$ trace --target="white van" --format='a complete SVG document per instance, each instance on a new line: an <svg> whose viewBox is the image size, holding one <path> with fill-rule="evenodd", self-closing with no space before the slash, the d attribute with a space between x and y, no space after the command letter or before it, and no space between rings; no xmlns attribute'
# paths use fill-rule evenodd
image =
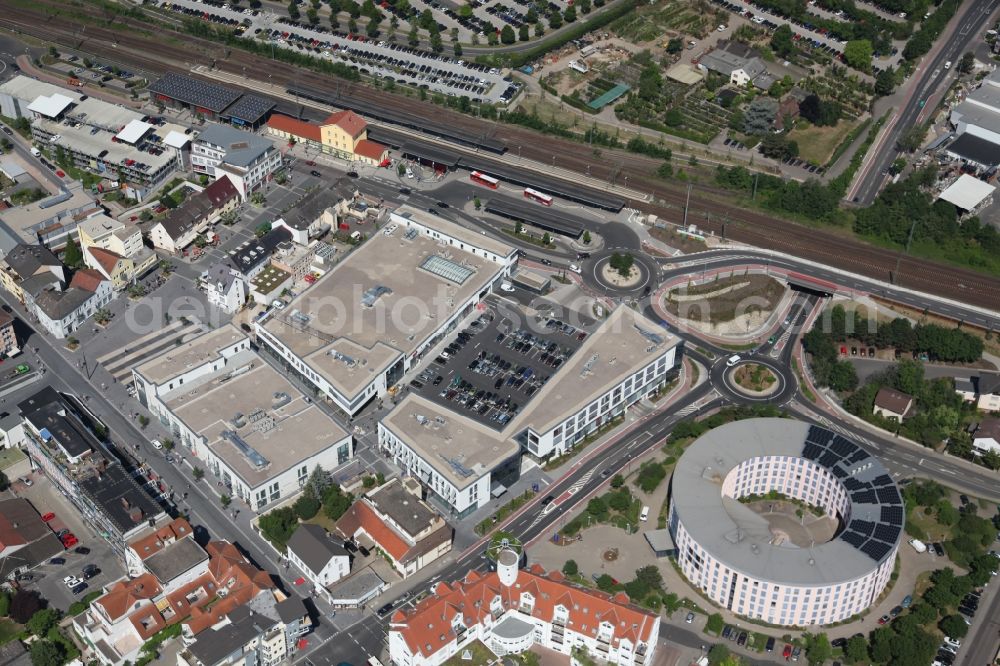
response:
<svg viewBox="0 0 1000 666"><path fill-rule="evenodd" d="M361 234L359 231L355 231L351 233L350 237L352 241L359 242L361 239Z"/></svg>
<svg viewBox="0 0 1000 666"><path fill-rule="evenodd" d="M33 147L31 149L31 154L35 157L37 158L41 156L41 153L37 148Z"/></svg>
<svg viewBox="0 0 1000 666"><path fill-rule="evenodd" d="M650 509L648 506L643 506L640 515L639 519L644 522L647 521Z"/></svg>
<svg viewBox="0 0 1000 666"><path fill-rule="evenodd" d="M739 363L741 359L740 355L734 353L727 361L727 367L732 367Z"/></svg>

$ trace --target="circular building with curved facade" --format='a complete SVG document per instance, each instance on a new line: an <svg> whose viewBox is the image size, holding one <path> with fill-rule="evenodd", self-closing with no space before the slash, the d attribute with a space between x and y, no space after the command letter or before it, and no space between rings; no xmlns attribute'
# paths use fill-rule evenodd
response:
<svg viewBox="0 0 1000 666"><path fill-rule="evenodd" d="M898 488L883 465L853 441L822 427L789 419L764 418L739 421L715 428L697 439L679 459L671 480L669 526L677 551L677 561L684 575L716 603L736 613L776 625L803 626L841 622L871 606L889 581L902 533L905 510Z"/></svg>

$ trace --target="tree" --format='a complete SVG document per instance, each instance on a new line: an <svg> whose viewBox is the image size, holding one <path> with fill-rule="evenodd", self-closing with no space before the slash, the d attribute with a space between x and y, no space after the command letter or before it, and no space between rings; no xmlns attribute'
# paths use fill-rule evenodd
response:
<svg viewBox="0 0 1000 666"><path fill-rule="evenodd" d="M606 574L601 574L596 581L597 587L603 591L608 592L613 589L615 584L613 579L610 575Z"/></svg>
<svg viewBox="0 0 1000 666"><path fill-rule="evenodd" d="M866 639L861 635L855 635L849 638L844 648L844 655L846 660L850 662L862 662L867 660L868 656L868 649Z"/></svg>
<svg viewBox="0 0 1000 666"><path fill-rule="evenodd" d="M338 485L331 485L326 491L323 500L323 505L324 515L333 520L339 519L350 507L353 502L353 496L349 493L343 493Z"/></svg>
<svg viewBox="0 0 1000 666"><path fill-rule="evenodd" d="M971 52L964 53L957 66L959 72L967 74L972 72L975 64L975 55Z"/></svg>
<svg viewBox="0 0 1000 666"><path fill-rule="evenodd" d="M83 256L79 245L74 239L70 238L65 247L63 255L63 260L66 265L73 269L78 269L83 267Z"/></svg>
<svg viewBox="0 0 1000 666"><path fill-rule="evenodd" d="M730 651L727 645L720 643L712 646L708 652L707 656L710 664L717 666L724 663L730 656Z"/></svg>
<svg viewBox="0 0 1000 666"><path fill-rule="evenodd" d="M897 141L897 145L899 149L911 153L919 149L923 141L927 131L927 125L916 125L909 128L901 135Z"/></svg>
<svg viewBox="0 0 1000 666"><path fill-rule="evenodd" d="M30 620L32 616L42 608L42 602L37 592L21 589L16 592L11 600L10 607L10 618L20 624L25 624Z"/></svg>
<svg viewBox="0 0 1000 666"><path fill-rule="evenodd" d="M554 30L558 29L562 26L563 18L562 14L557 11L553 11L549 16L549 27Z"/></svg>
<svg viewBox="0 0 1000 666"><path fill-rule="evenodd" d="M591 0L580 0L576 4L582 14L587 15L592 11L592 5Z"/></svg>
<svg viewBox="0 0 1000 666"><path fill-rule="evenodd" d="M792 31L788 23L784 23L774 30L770 44L772 51L779 56L786 58L795 52L795 48Z"/></svg>
<svg viewBox="0 0 1000 666"><path fill-rule="evenodd" d="M617 489L622 487L625 482L624 477L620 474L616 474L612 479L610 484L612 488Z"/></svg>
<svg viewBox="0 0 1000 666"><path fill-rule="evenodd" d="M877 96L888 96L894 91L896 83L895 78L895 72L891 66L877 73L875 80L874 89Z"/></svg>
<svg viewBox="0 0 1000 666"><path fill-rule="evenodd" d="M582 237L582 241L584 245L588 245L591 243L592 239L589 230L585 230Z"/></svg>
<svg viewBox="0 0 1000 666"><path fill-rule="evenodd" d="M57 624L60 618L60 613L56 609L49 608L39 610L33 614L26 624L26 628L34 635L40 637L46 636L49 630Z"/></svg>
<svg viewBox="0 0 1000 666"><path fill-rule="evenodd" d="M195 479L199 481L203 478L205 474L204 470L200 467L197 466L192 469L192 474Z"/></svg>
<svg viewBox="0 0 1000 666"><path fill-rule="evenodd" d="M799 110L801 116L815 125L820 126L832 126L836 125L840 118L842 111L840 106L837 102L822 100L817 94L809 94L799 105Z"/></svg>
<svg viewBox="0 0 1000 666"><path fill-rule="evenodd" d="M416 24L412 24L408 36L408 42L410 47L415 47L419 45L419 40L418 29Z"/></svg>
<svg viewBox="0 0 1000 666"><path fill-rule="evenodd" d="M303 520L309 520L315 517L321 507L320 499L302 494L293 505L293 509L298 517Z"/></svg>
<svg viewBox="0 0 1000 666"><path fill-rule="evenodd" d="M258 525L262 534L279 550L283 551L288 541L298 525L298 521L294 511L291 507L283 507L271 511L259 518Z"/></svg>
<svg viewBox="0 0 1000 666"><path fill-rule="evenodd" d="M579 571L577 563L572 559L568 559L564 564L562 568L562 572L567 576L574 576L578 575Z"/></svg>
<svg viewBox="0 0 1000 666"><path fill-rule="evenodd" d="M871 41L866 39L848 41L844 48L844 61L851 67L860 71L867 72L871 70L871 63L874 51Z"/></svg>
<svg viewBox="0 0 1000 666"><path fill-rule="evenodd" d="M790 140L785 134L779 134L767 133L762 139L760 145L760 151L764 156L782 160L798 156L799 150L797 142Z"/></svg>
<svg viewBox="0 0 1000 666"><path fill-rule="evenodd" d="M373 38L378 36L379 32L379 21L372 19L370 19L366 27L366 33L368 37Z"/></svg>
<svg viewBox="0 0 1000 666"><path fill-rule="evenodd" d="M956 639L960 639L966 636L968 632L968 626L961 615L953 614L945 617L939 622L938 626L945 635Z"/></svg>
<svg viewBox="0 0 1000 666"><path fill-rule="evenodd" d="M518 31L518 37L519 41L528 41L530 38L530 30L527 22L520 24Z"/></svg>
<svg viewBox="0 0 1000 666"><path fill-rule="evenodd" d="M547 246L551 244L551 237L549 233L547 232L546 231L543 235L542 240L542 245Z"/></svg>
<svg viewBox="0 0 1000 666"><path fill-rule="evenodd" d="M290 0L288 7L288 11L289 17L294 21L298 21L300 14L296 0Z"/></svg>
<svg viewBox="0 0 1000 666"><path fill-rule="evenodd" d="M683 40L677 37L669 39L666 49L668 53L673 54L678 53L683 50Z"/></svg>
<svg viewBox="0 0 1000 666"><path fill-rule="evenodd" d="M222 494L220 497L220 502L223 508L226 509L229 507L232 501L231 497L227 494Z"/></svg>
<svg viewBox="0 0 1000 666"><path fill-rule="evenodd" d="M576 12L576 8L573 6L569 6L563 13L563 17L566 23L571 23L575 22L577 17Z"/></svg>
<svg viewBox="0 0 1000 666"><path fill-rule="evenodd" d="M708 616L705 627L705 631L718 636L722 631L724 627L724 621L720 613L714 613Z"/></svg>
<svg viewBox="0 0 1000 666"><path fill-rule="evenodd" d="M66 658L65 651L61 644L45 639L47 640L38 640L33 643L30 649L30 657L32 666L60 666L64 663Z"/></svg>
<svg viewBox="0 0 1000 666"><path fill-rule="evenodd" d="M509 24L505 25L501 31L500 39L503 44L513 44L516 40L516 36L514 30Z"/></svg>
<svg viewBox="0 0 1000 666"><path fill-rule="evenodd" d="M806 642L806 656L811 664L823 664L832 657L832 648L828 638L824 632L813 636L808 634L804 635Z"/></svg>
<svg viewBox="0 0 1000 666"><path fill-rule="evenodd" d="M777 113L778 105L776 101L772 99L762 97L758 97L748 105L743 114L743 131L748 134L762 135L769 132Z"/></svg>

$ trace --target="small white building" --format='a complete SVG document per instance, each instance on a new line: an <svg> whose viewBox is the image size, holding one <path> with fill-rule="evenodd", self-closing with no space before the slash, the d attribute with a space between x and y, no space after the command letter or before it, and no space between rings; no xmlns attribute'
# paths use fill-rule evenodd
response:
<svg viewBox="0 0 1000 666"><path fill-rule="evenodd" d="M991 203L996 188L990 184L967 174L962 174L957 180L939 194L939 198L952 204L963 213L970 214L979 210Z"/></svg>
<svg viewBox="0 0 1000 666"><path fill-rule="evenodd" d="M976 403L977 409L989 412L995 412L1000 411L1000 374L994 373L986 373L975 377L955 379L955 389L964 401Z"/></svg>
<svg viewBox="0 0 1000 666"><path fill-rule="evenodd" d="M96 271L90 268L78 270L74 275L67 289L47 288L36 295L27 299L26 305L35 315L42 326L55 337L61 339L68 337L99 310L109 304L114 294L112 282Z"/></svg>
<svg viewBox="0 0 1000 666"><path fill-rule="evenodd" d="M226 262L218 262L212 266L201 276L200 281L207 294L208 302L217 306L226 313L233 314L242 307L246 302L248 290L246 280Z"/></svg>
<svg viewBox="0 0 1000 666"><path fill-rule="evenodd" d="M306 578L318 588L324 588L338 581L350 572L350 557L343 545L333 540L320 525L301 523L287 543L287 558L300 569Z"/></svg>

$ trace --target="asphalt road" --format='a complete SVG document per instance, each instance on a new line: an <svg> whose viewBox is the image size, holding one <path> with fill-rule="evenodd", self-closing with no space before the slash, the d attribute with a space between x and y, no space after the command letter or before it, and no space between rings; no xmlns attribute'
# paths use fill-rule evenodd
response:
<svg viewBox="0 0 1000 666"><path fill-rule="evenodd" d="M987 588L988 593L993 595L991 603L985 610L981 608L969 634L963 640L963 649L959 650L960 659L955 662L960 666L991 666L998 649L1000 626L1000 595L995 588L991 591Z"/></svg>
<svg viewBox="0 0 1000 666"><path fill-rule="evenodd" d="M896 123L884 135L884 140L876 149L876 153L857 177L858 186L854 189L852 201L865 206L871 203L888 177L883 174L900 153L896 145L901 136L918 123L925 109L929 110L937 104L930 99L939 91L947 89L943 85L954 73L954 69L944 69L945 62L957 63L963 53L970 48L969 44L974 35L984 29L987 21L1000 4L1000 0L966 2L962 10L955 30L933 58L922 63L918 69L919 77L898 113Z"/></svg>

